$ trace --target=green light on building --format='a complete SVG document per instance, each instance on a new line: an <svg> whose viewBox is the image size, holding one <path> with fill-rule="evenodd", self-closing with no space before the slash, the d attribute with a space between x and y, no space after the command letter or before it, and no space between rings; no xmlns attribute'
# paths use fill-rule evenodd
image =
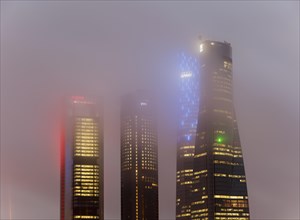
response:
<svg viewBox="0 0 300 220"><path fill-rule="evenodd" d="M216 142L218 143L222 143L224 140L224 138L220 136L216 138Z"/></svg>

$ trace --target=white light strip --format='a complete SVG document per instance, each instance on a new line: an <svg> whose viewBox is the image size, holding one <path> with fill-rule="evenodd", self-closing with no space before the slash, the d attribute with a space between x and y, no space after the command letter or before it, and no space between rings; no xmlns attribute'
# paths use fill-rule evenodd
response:
<svg viewBox="0 0 300 220"><path fill-rule="evenodd" d="M181 78L185 78L190 77L192 76L192 72L182 72L181 74Z"/></svg>

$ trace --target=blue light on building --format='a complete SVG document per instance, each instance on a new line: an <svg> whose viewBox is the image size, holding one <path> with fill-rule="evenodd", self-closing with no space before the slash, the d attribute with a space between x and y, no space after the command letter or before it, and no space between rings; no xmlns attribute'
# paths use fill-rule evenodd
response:
<svg viewBox="0 0 300 220"><path fill-rule="evenodd" d="M195 136L197 127L198 120L199 98L199 64L198 60L194 57L181 53L180 56L180 62L179 66L180 80L179 86L180 90L179 98L180 110L180 120L179 131L182 137L183 137L188 141L194 141Z"/></svg>
<svg viewBox="0 0 300 220"><path fill-rule="evenodd" d="M182 52L179 56L178 76L179 84L179 104L178 109L179 111L177 147L177 174L176 183L177 187L176 204L176 220L189 220L191 215L192 190L193 174L193 166L195 142L198 121L199 101L199 79L200 79L198 59L187 55Z"/></svg>

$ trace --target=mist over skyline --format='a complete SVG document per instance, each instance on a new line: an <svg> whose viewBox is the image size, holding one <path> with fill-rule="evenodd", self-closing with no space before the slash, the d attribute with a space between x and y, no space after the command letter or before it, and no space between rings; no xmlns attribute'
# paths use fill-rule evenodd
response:
<svg viewBox="0 0 300 220"><path fill-rule="evenodd" d="M199 48L198 36L202 35L204 39L230 42L233 50L233 60L234 102L242 145L247 180L251 219L299 219L299 1L238 2L214 1L185 2L175 1L154 2L50 1L1 1L1 186L0 219L8 219L10 207L13 219L59 219L59 176L60 115L62 99L74 95L92 95L104 98L104 161L105 219L120 219L120 99L123 95L141 89L151 90L160 101L161 116L158 147L159 173L160 219L175 219L176 153L176 123L173 110L179 74L178 54L182 52L197 56Z"/></svg>

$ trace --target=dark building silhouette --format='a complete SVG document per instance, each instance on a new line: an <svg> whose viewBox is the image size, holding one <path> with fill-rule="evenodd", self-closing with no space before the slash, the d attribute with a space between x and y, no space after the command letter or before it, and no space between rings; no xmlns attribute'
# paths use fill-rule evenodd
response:
<svg viewBox="0 0 300 220"><path fill-rule="evenodd" d="M177 139L177 167L176 190L176 220L186 220L191 218L192 187L193 181L193 166L195 142L198 118L199 100L199 68L198 59L185 55L183 52L180 56L180 61L179 70L180 74L179 83L179 121Z"/></svg>
<svg viewBox="0 0 300 220"><path fill-rule="evenodd" d="M226 42L219 42L206 40L200 44L200 96L199 121L197 129L194 160L193 203L192 201L191 215L192 219L196 220L250 220L246 180L242 152L233 102L232 85L232 64L231 45Z"/></svg>
<svg viewBox="0 0 300 220"><path fill-rule="evenodd" d="M141 91L123 97L121 108L121 220L158 220L158 167L157 136L154 104L147 94Z"/></svg>
<svg viewBox="0 0 300 220"><path fill-rule="evenodd" d="M65 120L62 137L61 156L61 207L60 215L61 220L69 220L104 219L103 206L103 132L102 111L100 105L94 100L85 97L77 96L71 98L68 102L65 111Z"/></svg>

